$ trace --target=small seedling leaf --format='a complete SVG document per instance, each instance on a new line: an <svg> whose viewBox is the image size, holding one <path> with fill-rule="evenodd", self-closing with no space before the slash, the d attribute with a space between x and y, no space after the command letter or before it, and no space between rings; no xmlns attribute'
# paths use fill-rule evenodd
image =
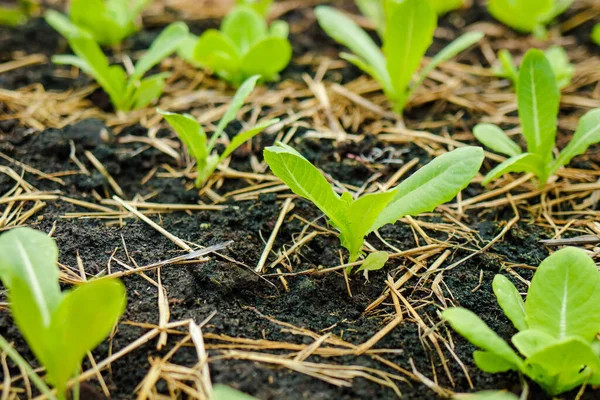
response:
<svg viewBox="0 0 600 400"><path fill-rule="evenodd" d="M407 215L415 216L421 213L433 211L437 206L451 200L463 189L467 186L476 175L483 161L484 155L483 150L479 147L468 147L459 148L436 158L393 189L395 196L371 228L371 232L389 223L394 223L399 219Z"/></svg>
<svg viewBox="0 0 600 400"><path fill-rule="evenodd" d="M496 373L505 372L513 370L517 370L514 364L495 354L491 353L487 351L476 350L473 354L474 361L478 368L485 372L490 373Z"/></svg>
<svg viewBox="0 0 600 400"><path fill-rule="evenodd" d="M523 60L519 73L519 81L517 89L518 110L523 132L528 146L528 152L535 154L545 163L550 162L555 141L560 98L560 94L552 68L543 52L533 48L527 52Z"/></svg>
<svg viewBox="0 0 600 400"><path fill-rule="evenodd" d="M493 124L483 123L475 126L473 130L474 135L482 144L498 153L506 155L510 157L517 156L522 153L521 149L518 144L511 140L501 128Z"/></svg>
<svg viewBox="0 0 600 400"><path fill-rule="evenodd" d="M525 309L525 304L520 294L514 285L505 276L497 274L495 277L492 284L493 290L499 304L505 314L511 321L517 330L522 331L528 328L526 320Z"/></svg>
<svg viewBox="0 0 600 400"><path fill-rule="evenodd" d="M545 183L544 175L545 177L544 168L544 164L540 158L536 154L528 153L524 153L510 158L500 164L491 170L485 177L482 183L483 187L498 177L510 172L533 172Z"/></svg>
<svg viewBox="0 0 600 400"><path fill-rule="evenodd" d="M521 369L522 365L522 360L512 349L509 345L494 332L476 315L467 309L461 308L452 308L445 310L442 314L443 318L449 322L453 329L463 336L473 344L482 349L503 359L508 363L513 365L515 369Z"/></svg>
<svg viewBox="0 0 600 400"><path fill-rule="evenodd" d="M546 332L534 329L528 329L520 332L513 336L511 340L514 345L524 357L528 357L544 348L558 341L558 340Z"/></svg>
<svg viewBox="0 0 600 400"><path fill-rule="evenodd" d="M363 262L358 271L364 271L362 270L371 271L375 271L383 268L387 262L389 258L389 254L384 251L379 251L370 253L367 257Z"/></svg>
<svg viewBox="0 0 600 400"><path fill-rule="evenodd" d="M560 167L567 165L576 155L584 154L588 147L596 143L600 142L600 109L596 109L588 112L580 119L577 129L570 142L560 153L558 157L553 163L550 169L553 175Z"/></svg>

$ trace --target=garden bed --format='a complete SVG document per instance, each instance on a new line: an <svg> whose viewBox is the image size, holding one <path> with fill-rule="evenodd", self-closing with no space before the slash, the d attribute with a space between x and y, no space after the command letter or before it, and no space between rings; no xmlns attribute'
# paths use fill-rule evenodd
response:
<svg viewBox="0 0 600 400"><path fill-rule="evenodd" d="M492 20L480 3L442 17L430 55L466 30L482 29L487 38L433 73L408 106L403 122L393 115L376 84L336 56L340 49L318 28L309 2L284 1L276 8L290 24L294 58L279 83L257 88L243 112L244 118L228 126L227 133L233 136L245 122L257 117L280 117L283 122L234 153L230 163L213 177L199 193L193 186L192 165L172 131L156 116L154 107L121 115L115 114L103 93L88 78L67 67L54 66L47 58L66 51L65 41L39 18L20 27L0 29L0 66L21 60L24 65L0 74L0 230L26 225L52 234L58 243L64 285L97 275L123 272L185 254L184 250L232 242L203 261L171 264L144 272L134 271L122 278L128 292L128 308L112 336L92 353L97 364L127 348L101 375L112 398L125 400L146 392L168 394L181 381L193 388L194 380L182 381L175 365L188 372L198 363L198 353L187 334L187 325L177 326L176 322L191 319L202 325L213 383L223 383L262 399L325 399L390 398L423 399L487 389L506 389L521 394L522 383L517 373L486 374L474 367L472 346L440 321L440 311L455 304L472 310L506 340L516 332L499 308L490 286L495 273L503 272L524 292L536 266L553 250L538 241L600 233L597 207L598 145L579 157L542 191L516 173L498 180L485 193L479 184L482 174L457 199L432 213L386 226L366 239L370 246L396 254L381 271L345 276L342 268L323 273L314 269L341 266L346 258L334 231L312 204L292 195L264 168L262 148L285 139L334 180L355 191L376 181L385 185L400 168L404 178L435 157L461 144L477 144L470 131L477 122L490 121L511 129L518 125L514 92L507 81L494 77L488 68L498 50L504 47L520 55L529 47L564 46L577 70L572 83L563 93L557 146L563 148L583 112L600 106L600 56L588 37L593 21L579 22L592 3L580 1L550 29L551 40L545 43L516 34ZM210 125L220 117L233 92L225 84L173 57L160 66L173 72L159 107L193 114ZM0 331L32 365L38 365L4 305L0 313ZM125 54L145 49L166 22L150 12L146 29L126 41ZM103 386L93 373L85 387L85 396L103 398ZM196 34L219 23L211 19L188 23ZM167 335L155 335L143 343L135 342L171 322ZM530 399L547 398L535 384L529 383ZM397 282L401 297L389 296L387 282ZM23 379L14 380L11 390L23 397ZM587 388L581 399L596 399L594 388ZM273 230L275 236L267 258L262 257ZM10 376L15 379L21 371L8 361ZM139 210L135 213L126 210L115 196ZM495 165L486 159L483 174ZM262 258L265 271L254 272ZM139 212L147 216L154 224L139 219ZM380 341L368 341L382 331ZM339 5L355 12L348 2ZM82 370L92 367L87 359Z"/></svg>

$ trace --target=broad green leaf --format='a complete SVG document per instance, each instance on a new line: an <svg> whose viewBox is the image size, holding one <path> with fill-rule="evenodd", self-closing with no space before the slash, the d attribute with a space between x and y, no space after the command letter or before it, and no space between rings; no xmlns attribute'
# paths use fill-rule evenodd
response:
<svg viewBox="0 0 600 400"><path fill-rule="evenodd" d="M282 20L277 20L272 22L269 28L269 36L283 39L287 39L289 35L289 24L286 22Z"/></svg>
<svg viewBox="0 0 600 400"><path fill-rule="evenodd" d="M528 329L520 332L513 336L511 340L514 345L524 357L529 357L540 350L557 342L556 338L546 332L534 329Z"/></svg>
<svg viewBox="0 0 600 400"><path fill-rule="evenodd" d="M512 370L516 370L516 366L514 364L495 354L485 351L476 350L473 354L474 361L478 368L483 371L489 373L495 373L506 372Z"/></svg>
<svg viewBox="0 0 600 400"><path fill-rule="evenodd" d="M166 27L152 43L150 47L142 57L137 62L130 80L140 80L146 72L172 53L175 52L187 35L188 31L187 25L182 22L175 22Z"/></svg>
<svg viewBox="0 0 600 400"><path fill-rule="evenodd" d="M115 44L119 42L130 33L126 29L125 23L122 25L117 22L121 14L117 14L113 17L107 8L108 1L102 0L71 0L70 5L69 16L72 22L80 28L90 33L98 44Z"/></svg>
<svg viewBox="0 0 600 400"><path fill-rule="evenodd" d="M262 40L254 44L250 49L243 57L241 63L241 67L242 71L245 76L259 75L268 81L277 79L278 73L285 69L292 57L292 48L290 43L286 38L270 37Z"/></svg>
<svg viewBox="0 0 600 400"><path fill-rule="evenodd" d="M61 294L58 282L59 271L57 266L58 256L58 250L54 241L45 234L30 228L17 228L0 235L0 278L7 289L11 292L13 280L18 279L30 289L35 308L37 309L44 326L49 326L52 314L60 302Z"/></svg>
<svg viewBox="0 0 600 400"><path fill-rule="evenodd" d="M258 74L249 78L239 87L219 123L215 132L212 136L208 146L208 152L210 153L214 147L215 142L221 135L228 124L236 118L239 111L241 109L247 98L254 89L257 82L260 77Z"/></svg>
<svg viewBox="0 0 600 400"><path fill-rule="evenodd" d="M519 396L509 392L505 391L483 391L474 393L462 394L456 394L453 398L457 400L519 400Z"/></svg>
<svg viewBox="0 0 600 400"><path fill-rule="evenodd" d="M382 52L368 34L352 20L339 11L331 7L325 6L319 6L315 8L315 13L320 26L326 33L336 41L349 49L371 67L373 74L373 78L377 80L385 89L392 91L392 86L386 67L386 60Z"/></svg>
<svg viewBox="0 0 600 400"><path fill-rule="evenodd" d="M437 206L453 199L460 191L466 187L476 175L484 159L483 150L479 147L466 146L452 151L439 156L394 188L395 196L373 225L369 231L373 231L389 223L394 223L399 219L407 215L414 216L424 212L433 211Z"/></svg>
<svg viewBox="0 0 600 400"><path fill-rule="evenodd" d="M299 153L287 145L270 146L264 150L264 158L275 175L279 178L296 194L310 201L314 204L330 219L337 229L342 230L346 225L346 212L347 206L334 191L329 183L318 169L315 167Z"/></svg>
<svg viewBox="0 0 600 400"><path fill-rule="evenodd" d="M569 143L560 153L557 159L552 163L551 170L551 174L553 174L560 168L568 164L575 156L584 154L588 147L593 144L600 142L600 109L595 109L586 113L579 121L577 129Z"/></svg>
<svg viewBox="0 0 600 400"><path fill-rule="evenodd" d="M594 262L583 250L571 247L566 247L556 252L544 260L537 269L531 284L525 304L528 325L531 329L542 330L559 339L578 337L590 342L600 331L600 276Z"/></svg>
<svg viewBox="0 0 600 400"><path fill-rule="evenodd" d="M488 0L488 10L493 17L503 23L521 32L533 32L539 25L543 16L551 11L555 0Z"/></svg>
<svg viewBox="0 0 600 400"><path fill-rule="evenodd" d="M382 2L384 0L356 0L355 2L361 13L373 22L380 37L383 37L385 30L385 23L386 25L385 15Z"/></svg>
<svg viewBox="0 0 600 400"><path fill-rule="evenodd" d="M498 153L506 155L510 157L518 155L522 153L521 149L518 144L511 140L501 128L493 124L483 123L475 126L473 130L473 134L482 144Z"/></svg>
<svg viewBox="0 0 600 400"><path fill-rule="evenodd" d="M104 340L117 322L124 310L126 302L126 293L124 285L118 280L112 279L101 279L85 283L71 291L67 292L53 316L47 340L51 343L54 351L58 356L56 360L57 365L46 365L49 380L56 387L59 392L63 392L67 382L78 370L85 355Z"/></svg>
<svg viewBox="0 0 600 400"><path fill-rule="evenodd" d="M159 109L158 113L162 115L176 132L178 136L186 146L196 161L198 165L202 164L203 162L208 156L206 145L207 139L205 131L193 116L186 114L182 115L180 114L163 111Z"/></svg>
<svg viewBox="0 0 600 400"><path fill-rule="evenodd" d="M164 90L165 80L169 75L169 73L162 73L153 75L140 81L133 97L134 100L133 109L138 109L143 108L159 98Z"/></svg>
<svg viewBox="0 0 600 400"><path fill-rule="evenodd" d="M559 89L568 86L575 72L575 68L570 62L568 55L562 47L558 46L552 46L544 52L548 60L555 75Z"/></svg>
<svg viewBox="0 0 600 400"><path fill-rule="evenodd" d="M364 242L364 238L370 231L371 226L396 194L392 191L378 193L373 193L362 196L351 203L347 209L346 222L346 227L339 228L341 233L340 238L342 245L350 252L349 262L355 262L361 253Z"/></svg>
<svg viewBox="0 0 600 400"><path fill-rule="evenodd" d="M540 158L535 154L529 153L524 153L508 159L497 166L488 173L482 183L483 187L498 177L510 172L532 172L538 176L542 184L546 181L547 178L544 164Z"/></svg>
<svg viewBox="0 0 600 400"><path fill-rule="evenodd" d="M465 0L428 0L430 4L435 11L438 15L442 15L459 8L463 6Z"/></svg>
<svg viewBox="0 0 600 400"><path fill-rule="evenodd" d="M503 359L507 362L513 365L515 369L521 369L523 362L521 358L515 353L509 345L494 332L476 315L467 309L461 308L452 308L445 310L442 314L443 318L449 322L452 328L474 345L482 349Z"/></svg>
<svg viewBox="0 0 600 400"><path fill-rule="evenodd" d="M221 27L221 32L232 40L235 44L240 54L244 54L257 42L267 37L268 31L267 25L264 19L254 10L246 6L238 6L231 11L223 20Z"/></svg>
<svg viewBox="0 0 600 400"><path fill-rule="evenodd" d="M387 62L386 67L387 73L391 79L396 98L391 99L395 102L402 104L406 103L407 90L414 74L419 67L422 59L433 40L433 35L437 25L437 16L427 1L419 0L408 0L398 3L394 0L385 0L384 7L386 14L386 28L383 40L383 49Z"/></svg>
<svg viewBox="0 0 600 400"><path fill-rule="evenodd" d="M501 64L501 72L498 74L501 76L510 79L515 87L519 86L518 85L518 70L515 65L514 59L509 51L505 49L503 49L498 52L498 58Z"/></svg>
<svg viewBox="0 0 600 400"><path fill-rule="evenodd" d="M384 267L387 262L389 258L389 254L384 251L375 251L377 252L370 253L359 268L358 271L366 270L367 271L374 271L379 270Z"/></svg>
<svg viewBox="0 0 600 400"><path fill-rule="evenodd" d="M215 29L209 29L201 35L194 49L193 58L199 64L209 68L230 80L235 80L239 72L241 56L235 44L231 39Z"/></svg>
<svg viewBox="0 0 600 400"><path fill-rule="evenodd" d="M499 304L505 314L511 321L517 330L522 331L528 328L526 320L525 309L525 304L520 294L514 285L504 276L499 274L494 277L492 285L493 290Z"/></svg>
<svg viewBox="0 0 600 400"><path fill-rule="evenodd" d="M244 143L250 140L255 136L264 130L273 125L279 122L279 119L272 119L258 124L255 126L239 134L234 137L221 155L219 161L221 161L225 159Z"/></svg>
<svg viewBox="0 0 600 400"><path fill-rule="evenodd" d="M517 90L518 110L522 128L528 147L528 152L536 154L546 163L550 162L555 141L560 98L560 94L552 68L550 64L542 51L533 48L527 52L521 65Z"/></svg>
<svg viewBox="0 0 600 400"><path fill-rule="evenodd" d="M483 32L469 32L464 34L449 44L437 54L419 74L419 76L413 86L413 90L420 86L429 73L442 63L449 60L481 40L485 36Z"/></svg>
<svg viewBox="0 0 600 400"><path fill-rule="evenodd" d="M533 376L540 385L551 395L557 395L581 385L589 378L593 371L598 371L600 366L598 357L595 355L590 345L578 337L573 337L544 348L531 356L525 360L526 364L532 367Z"/></svg>
<svg viewBox="0 0 600 400"><path fill-rule="evenodd" d="M221 384L217 384L213 386L215 400L255 400L257 399L242 392L236 390L228 386Z"/></svg>

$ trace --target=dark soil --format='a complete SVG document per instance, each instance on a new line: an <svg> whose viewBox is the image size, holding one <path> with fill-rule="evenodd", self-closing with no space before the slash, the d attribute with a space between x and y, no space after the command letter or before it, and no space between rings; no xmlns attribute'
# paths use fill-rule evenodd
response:
<svg viewBox="0 0 600 400"><path fill-rule="evenodd" d="M384 326L383 319L363 315L363 310L382 292L388 274L399 276L406 271L398 260L390 261L384 270L370 274L368 283L360 274L351 277L352 298L348 296L343 275L336 273L319 276L288 277L289 292L285 291L278 280L271 280L277 290L240 265L213 256L209 262L195 265L162 267L161 277L168 294L172 321L192 318L199 323L214 311L218 312L203 331L239 337L297 343L311 343L310 339L289 334L259 314L317 332L328 331L354 344L363 343ZM86 120L61 130L53 129L32 133L15 122L0 123L0 152L47 173L77 169L69 159L69 141L75 141L78 156L88 149L102 162L124 191L127 198L157 192L152 202L192 204L200 200L196 191L185 191L185 179L153 178L142 186L141 180L154 166L174 161L153 149L131 156L140 145L122 144L112 135L106 142L101 134L105 124L96 120ZM95 274L105 269L111 255L126 261L123 240L138 265L145 265L181 254L174 244L143 222L128 218L123 226L107 225L100 219L64 219L65 213L85 210L68 203L51 201L29 221L30 225L47 233L56 224L55 236L60 250L60 262L76 269L78 252L88 273ZM501 270L501 261L537 266L549 253L538 241L553 234L527 222L530 218L525 214L500 243L445 274L446 297L479 315L507 341L516 331L498 307L491 289L492 278ZM253 268L265 247L263 239L269 236L282 207L275 195L263 195L258 201L231 202L223 212L167 213L151 217L176 237L205 246L231 240L235 242L223 253ZM350 388L340 388L289 370L246 361L218 360L209 364L213 383L224 383L262 399L394 399L394 392L364 379L356 379ZM447 364L455 381L454 387L444 372L438 355L422 346L418 325L408 318L375 346L403 350L385 357L410 371L410 359L419 371L433 380L430 360L434 361L438 385L459 392L471 391L461 368L446 351ZM338 180L360 186L371 175L367 166L346 156L368 154L375 148L388 146L371 136L365 142L335 146L332 142L300 141L294 145L318 166ZM115 399L130 399L149 369L148 357L162 357L180 337L171 336L167 348L158 352L154 340L113 363L112 374L103 374ZM0 60L8 61L15 52L53 54L64 51L64 42L40 19L14 29L0 28ZM108 197L113 193L105 180L87 161L80 157L93 174L64 176L65 186L24 173L24 179L43 191L59 190L67 196L93 202L92 191ZM122 321L158 324L157 289L137 275L123 279L128 291L128 306ZM0 86L9 90L39 82L47 89L60 90L86 85L89 81L84 77L75 82L55 77L52 63L0 74ZM507 389L520 394L521 384L518 374L484 374L475 367L471 355L474 347L455 334L456 354L467 366L476 390ZM339 240L331 236L318 236L302 249L294 264L295 271L339 264ZM484 245L500 232L513 213L508 207L470 215L466 223L478 231ZM335 56L338 48L314 24L302 34L292 35L295 52L314 51ZM413 279L404 286L404 295L423 305L418 311L423 319L439 322L440 306L426 300L429 294ZM15 344L18 351L33 365L38 365L14 324L9 311L0 311L0 334ZM399 222L379 230L385 239L402 250L415 246L411 228ZM122 322L112 342L112 353L124 348L147 331ZM311 356L310 361L366 366L394 372L366 356L326 359ZM406 399L433 399L437 396L419 382L398 383ZM290 243L303 226L297 219L287 221L278 234L274 249ZM480 4L471 10L446 17L440 24L446 28L461 31L450 21L460 19L470 23L482 17ZM198 361L194 347L183 347L171 360L177 364L192 366ZM418 155L424 165L430 158L420 147L409 145L395 147L407 161ZM303 200L296 200L294 213L310 220L319 217L318 209ZM158 31L139 32L130 42L133 49L145 48ZM239 170L250 171L248 155L234 154L232 166ZM306 66L291 66L283 78L300 80ZM360 71L348 66L337 78L344 82L356 78ZM417 120L428 113L427 106L408 111L407 120ZM0 196L12 188L14 181L0 174ZM110 349L105 342L93 352L97 361L106 358ZM546 399L539 388L530 383L530 399ZM306 9L287 14L286 19L312 17ZM133 126L121 134L146 135L145 129ZM464 199L479 193L481 189L474 186L464 191ZM600 399L598 394L589 388L581 399ZM425 230L432 237L445 241L446 233ZM457 261L470 253L458 251L446 264ZM257 141L261 148L274 140L265 136ZM465 115L465 123L471 125L480 116ZM375 236L367 238L370 244L384 248ZM228 181L223 192L240 184ZM465 59L478 59L480 54L464 54ZM437 51L445 41L437 41L431 51ZM392 166L384 173L390 177L396 168ZM204 26L194 26L193 31L200 33ZM95 381L91 381L92 390L99 390ZM113 272L122 268L112 263ZM520 291L527 290L517 280ZM11 374L19 373L11 364ZM574 398L575 392L563 397ZM11 165L2 159L0 165Z"/></svg>

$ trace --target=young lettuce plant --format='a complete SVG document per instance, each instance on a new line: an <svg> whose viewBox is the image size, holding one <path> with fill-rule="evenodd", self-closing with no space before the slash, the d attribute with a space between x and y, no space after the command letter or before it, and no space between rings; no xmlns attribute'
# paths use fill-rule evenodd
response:
<svg viewBox="0 0 600 400"><path fill-rule="evenodd" d="M0 278L8 293L12 316L35 356L46 369L47 381L55 387L59 399L67 399L67 381L79 372L84 357L105 339L124 311L126 300L125 286L117 279L97 279L82 284L71 290L62 292L59 285L58 250L55 242L44 233L28 228L17 228L0 236Z"/></svg>
<svg viewBox="0 0 600 400"><path fill-rule="evenodd" d="M477 32L466 33L451 43L433 58L420 72L414 81L413 76L418 69L427 49L431 45L437 24L437 15L429 3L422 0L405 0L401 2L393 0L383 0L383 12L379 14L377 25L383 44L383 49L379 48L366 32L348 17L331 7L323 6L316 7L316 14L319 24L330 37L350 49L355 54L341 53L342 58L354 64L366 73L372 76L381 86L388 99L393 103L394 111L401 114L410 98L429 73L441 63L446 61L477 42L483 37L483 33Z"/></svg>
<svg viewBox="0 0 600 400"><path fill-rule="evenodd" d="M364 239L368 234L387 224L392 224L404 216L413 216L433 210L437 206L454 198L458 192L465 188L476 175L483 161L483 150L478 147L463 147L436 158L393 189L384 192L368 194L354 200L350 192L344 192L339 196L318 169L290 146L280 143L264 150L264 157L274 174L279 178L296 194L310 201L326 215L331 223L340 233L341 245L349 251L349 262L354 262L361 255Z"/></svg>
<svg viewBox="0 0 600 400"><path fill-rule="evenodd" d="M495 373L512 370L521 372L539 384L549 395L554 396L586 383L593 385L600 385L600 341L596 338L600 330L600 275L593 260L581 249L567 247L558 251L543 261L534 274L525 302L513 284L504 275L496 275L492 286L500 307L519 332L511 338L512 343L522 357L471 311L461 308L446 309L442 314L452 328L480 349L473 354L476 365L484 372Z"/></svg>
<svg viewBox="0 0 600 400"><path fill-rule="evenodd" d="M188 33L187 26L183 23L177 22L167 26L154 41L148 50L136 63L133 71L129 77L121 66L111 65L99 46L87 33L76 28L60 31L67 39L75 55L61 55L52 57L52 61L57 64L74 65L93 77L109 96L116 110L127 111L145 107L160 97L163 91L168 73L160 73L144 78L145 74L153 67L171 54L175 52ZM47 14L47 20L53 20L56 14Z"/></svg>
<svg viewBox="0 0 600 400"><path fill-rule="evenodd" d="M71 0L69 14L69 18L52 10L50 13L59 15L46 20L58 31L62 33L66 29L72 29L72 24L89 33L96 42L102 45L115 45L120 43L124 39L134 33L139 29L139 16L144 7L151 1L149 0L137 0L133 1L127 0Z"/></svg>
<svg viewBox="0 0 600 400"><path fill-rule="evenodd" d="M179 52L180 56L193 64L207 68L212 71L222 79L229 82L234 86L238 86L251 76L258 75L265 81L275 81L279 79L279 74L290 62L292 55L292 48L288 39L289 27L285 21L275 21L269 27L261 14L251 7L245 6L237 6L223 19L220 30L210 29L206 31L197 39L192 35L188 35Z"/></svg>
<svg viewBox="0 0 600 400"><path fill-rule="evenodd" d="M523 135L527 143L527 152L523 153L519 145L512 141L498 126L491 124L477 124L472 132L480 142L494 151L510 157L487 174L482 184L486 185L494 179L508 172L533 172L537 177L542 187L561 167L568 164L572 158L585 152L589 146L600 141L600 109L589 111L580 119L576 132L567 146L562 150L556 159L553 155L557 126L560 97L560 92L550 64L541 50L533 49L526 53L519 72L517 90L518 111Z"/></svg>
<svg viewBox="0 0 600 400"><path fill-rule="evenodd" d="M494 18L503 23L518 31L528 33L535 33L540 36L545 35L545 26L558 16L567 10L574 0L488 0L487 6L490 13Z"/></svg>
<svg viewBox="0 0 600 400"><path fill-rule="evenodd" d="M544 53L550 64L553 72L556 78L559 89L561 89L569 85L575 72L575 67L571 64L566 52L562 47L556 46L552 46L545 51ZM495 69L498 76L511 80L515 88L518 86L519 72L515 62L511 54L508 50L504 49L498 52L498 58L501 64Z"/></svg>
<svg viewBox="0 0 600 400"><path fill-rule="evenodd" d="M158 111L167 121L175 131L195 160L197 169L196 187L200 187L210 176L215 171L219 164L243 144L270 126L278 122L278 118L263 122L235 136L220 156L213 150L218 138L222 136L227 125L234 120L237 114L243 105L247 96L251 93L260 77L257 75L250 78L242 84L234 96L228 108L220 121L215 132L209 142L203 128L193 116L187 114L183 115L159 110Z"/></svg>

